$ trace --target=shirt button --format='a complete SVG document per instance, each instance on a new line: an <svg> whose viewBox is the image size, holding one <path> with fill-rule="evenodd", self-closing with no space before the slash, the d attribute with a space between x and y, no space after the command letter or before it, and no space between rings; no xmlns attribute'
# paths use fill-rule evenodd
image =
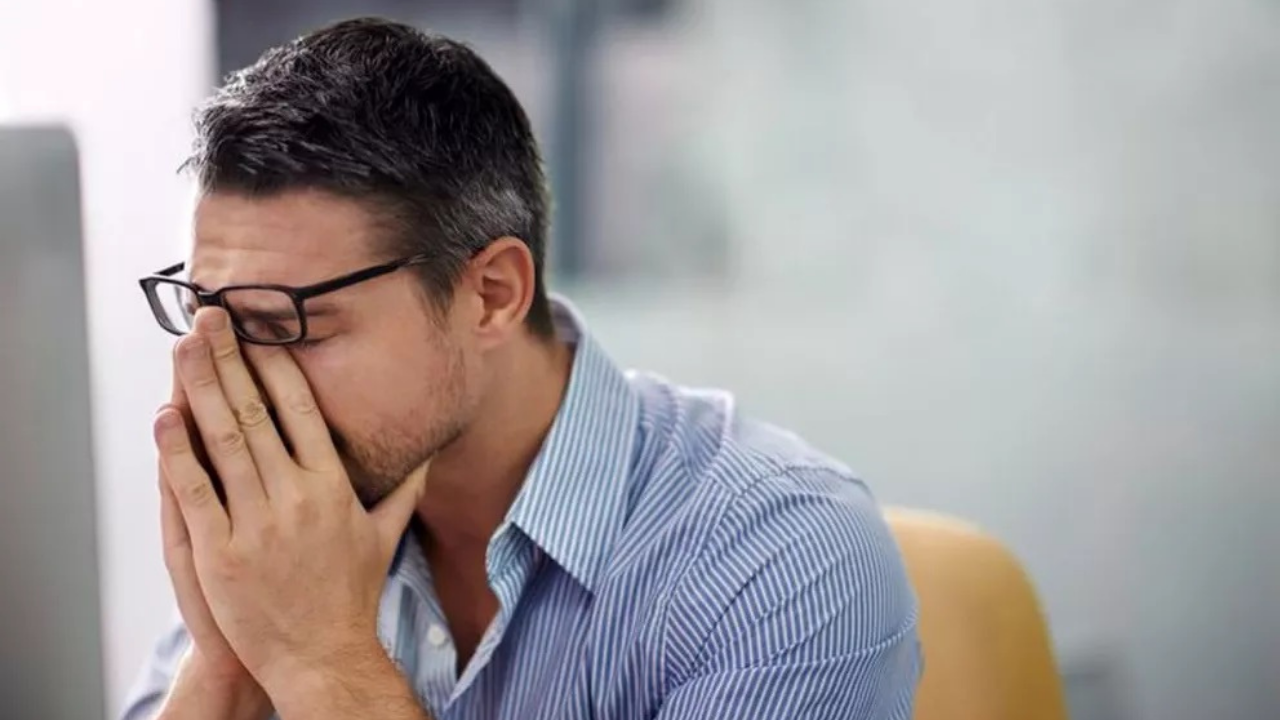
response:
<svg viewBox="0 0 1280 720"><path fill-rule="evenodd" d="M433 624L428 627L426 638L428 642L433 646L437 648L444 646L449 640L449 636L447 630L439 624Z"/></svg>

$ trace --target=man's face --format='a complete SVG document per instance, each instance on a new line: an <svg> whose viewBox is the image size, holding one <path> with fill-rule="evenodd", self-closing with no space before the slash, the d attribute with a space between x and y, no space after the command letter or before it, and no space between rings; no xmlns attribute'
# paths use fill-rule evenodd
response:
<svg viewBox="0 0 1280 720"><path fill-rule="evenodd" d="M427 300L413 271L403 270L307 300L307 343L290 348L293 356L308 379L360 498L368 506L390 493L409 472L461 433L477 405L468 383L470 361L476 357L453 313L436 310ZM380 238L368 210L356 202L321 193L299 191L261 199L229 194L206 194L198 204L195 216L195 246L189 267L192 282L209 291L233 284L262 283L301 287L393 259L376 253Z"/></svg>

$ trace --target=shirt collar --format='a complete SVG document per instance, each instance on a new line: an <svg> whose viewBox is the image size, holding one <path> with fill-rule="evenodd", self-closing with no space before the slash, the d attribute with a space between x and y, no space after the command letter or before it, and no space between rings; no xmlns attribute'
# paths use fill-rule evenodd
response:
<svg viewBox="0 0 1280 720"><path fill-rule="evenodd" d="M590 592L595 591L607 555L621 527L640 408L636 393L623 374L586 331L582 318L567 300L553 296L553 312L559 340L577 344L568 386L547 437L508 513L506 522L518 528Z"/></svg>

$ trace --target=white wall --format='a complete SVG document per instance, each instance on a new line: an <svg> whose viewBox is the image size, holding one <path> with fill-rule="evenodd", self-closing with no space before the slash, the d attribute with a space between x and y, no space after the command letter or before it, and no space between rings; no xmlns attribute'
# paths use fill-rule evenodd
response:
<svg viewBox="0 0 1280 720"><path fill-rule="evenodd" d="M860 469L883 500L950 510L978 521L1011 543L1039 583L1068 670L1112 672L1114 704L1076 717L1190 720L1271 716L1280 702L1274 683L1280 672L1280 528L1271 519L1280 497L1280 289L1280 140L1280 11L1267 0L1090 1L962 0L950 3L708 0L690 20L706 69L707 138L731 207L736 271L727 288L584 288L578 293L589 318L617 357L686 381L731 386L746 409L793 427Z"/></svg>
<svg viewBox="0 0 1280 720"><path fill-rule="evenodd" d="M210 10L199 0L126 0L114 2L63 0L0 0L0 121L45 120L69 122L77 133L82 159L91 351L94 364L94 422L109 689L112 708L117 707L149 644L168 620L172 605L160 555L154 462L149 437L150 416L168 392L168 339L151 321L136 279L177 259L187 218L188 187L174 172L189 145L189 112L210 82Z"/></svg>

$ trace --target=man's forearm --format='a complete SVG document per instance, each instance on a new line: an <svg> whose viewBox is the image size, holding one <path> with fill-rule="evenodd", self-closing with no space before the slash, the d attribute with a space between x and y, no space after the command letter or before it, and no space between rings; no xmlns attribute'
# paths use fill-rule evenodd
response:
<svg viewBox="0 0 1280 720"><path fill-rule="evenodd" d="M431 720L429 713L422 707L412 687L381 647L374 644L367 650L346 658L341 668L293 671L268 685L268 691L282 720L348 720L366 718L381 720Z"/></svg>

